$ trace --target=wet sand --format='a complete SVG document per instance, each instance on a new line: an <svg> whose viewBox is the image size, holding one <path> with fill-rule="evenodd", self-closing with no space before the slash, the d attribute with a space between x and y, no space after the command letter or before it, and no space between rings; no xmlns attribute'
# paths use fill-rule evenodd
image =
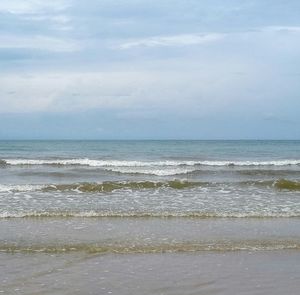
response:
<svg viewBox="0 0 300 295"><path fill-rule="evenodd" d="M158 294L162 295L175 294L181 295L190 294L286 294L293 295L299 294L300 284L300 219L296 218L239 218L233 219L159 218L9 218L0 220L0 292L4 294L90 294L147 295Z"/></svg>
<svg viewBox="0 0 300 295"><path fill-rule="evenodd" d="M300 251L279 251L247 252L238 252L214 253L201 252L190 254L183 253L179 254L170 253L160 254L122 254L88 255L81 253L57 254L10 254L0 253L1 290L3 294L88 294L121 294L125 295L176 294L180 295L191 294L279 294L285 294L294 295L299 294L300 282Z"/></svg>

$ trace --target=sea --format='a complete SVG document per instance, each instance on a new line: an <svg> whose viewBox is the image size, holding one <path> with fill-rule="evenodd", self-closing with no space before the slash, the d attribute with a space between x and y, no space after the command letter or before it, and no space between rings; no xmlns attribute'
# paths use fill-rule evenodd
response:
<svg viewBox="0 0 300 295"><path fill-rule="evenodd" d="M300 286L300 141L229 140L191 141L184 140L106 141L79 140L57 141L0 141L0 294L126 294L130 295L175 294L299 294Z"/></svg>

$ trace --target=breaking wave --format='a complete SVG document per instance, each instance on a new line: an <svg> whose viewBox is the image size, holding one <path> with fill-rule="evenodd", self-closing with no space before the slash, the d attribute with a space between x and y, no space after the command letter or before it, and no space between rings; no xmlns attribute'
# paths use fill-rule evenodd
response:
<svg viewBox="0 0 300 295"><path fill-rule="evenodd" d="M97 160L85 158L81 158L77 159L58 159L54 160L40 159L2 159L0 163L2 165L79 165L95 167L150 167L173 166L216 166L281 166L300 165L300 159L281 160L265 161L168 161L170 160L162 161L137 161L115 160Z"/></svg>
<svg viewBox="0 0 300 295"><path fill-rule="evenodd" d="M274 185L275 185L276 188L280 189L289 190L300 191L300 181L294 181L283 179L276 181Z"/></svg>
<svg viewBox="0 0 300 295"><path fill-rule="evenodd" d="M198 186L206 185L208 183L200 182L190 182L186 181L172 180L174 181L158 182L149 181L131 182L104 182L100 184L96 183L91 183L69 184L52 185L43 188L44 191L58 190L61 191L69 191L71 190L83 192L109 192L120 189L129 189L133 190L150 189L155 189L164 187L166 188L179 189L183 189Z"/></svg>
<svg viewBox="0 0 300 295"><path fill-rule="evenodd" d="M0 184L0 193L11 192L28 192L32 191L53 192L57 191L62 192L72 191L82 193L91 193L112 192L116 190L138 190L151 189L168 188L177 190L201 187L220 187L253 186L278 189L279 190L283 190L300 191L300 181L294 181L285 179L260 181L247 181L227 183L206 182L179 180L163 181L110 181L99 183L87 182L79 183L61 184L39 185L6 185Z"/></svg>
<svg viewBox="0 0 300 295"><path fill-rule="evenodd" d="M45 192L58 191L73 191L89 193L104 192L111 192L115 190L128 189L132 190L153 189L164 188L179 189L183 189L208 185L208 183L204 182L194 182L175 180L163 182L147 181L118 182L109 181L101 183L91 183L87 182L81 183L61 184L41 185L0 185L0 192L18 192L41 191Z"/></svg>
<svg viewBox="0 0 300 295"><path fill-rule="evenodd" d="M0 193L11 192L26 192L42 190L45 186L43 185L6 185L0 184Z"/></svg>

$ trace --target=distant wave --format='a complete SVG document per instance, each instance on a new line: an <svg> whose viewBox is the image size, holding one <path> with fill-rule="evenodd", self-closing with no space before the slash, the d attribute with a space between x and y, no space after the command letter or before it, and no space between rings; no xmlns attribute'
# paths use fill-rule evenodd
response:
<svg viewBox="0 0 300 295"><path fill-rule="evenodd" d="M97 160L85 158L79 158L77 159L58 159L54 160L40 159L2 159L0 163L2 165L63 165L78 165L94 167L167 167L190 166L281 166L300 165L300 159L272 160L274 161L206 161L171 161L167 160L163 161L144 161L110 160Z"/></svg>
<svg viewBox="0 0 300 295"><path fill-rule="evenodd" d="M189 166L167 167L158 168L154 167L149 168L141 167L113 167L105 168L106 171L122 174L135 175L144 175L167 176L173 176L196 175L208 175L225 172L229 172L227 170L213 170L209 168L205 169L206 168L198 166ZM300 175L300 170L296 170L292 169L288 170L288 168L283 169L266 168L263 166L256 169L252 167L258 167L256 166L240 166L241 169L232 170L230 172L234 172L243 176L248 176L252 177L254 176L258 176L281 177L279 176L285 177L289 175Z"/></svg>
<svg viewBox="0 0 300 295"><path fill-rule="evenodd" d="M49 160L43 159L45 160L39 159L6 159L2 160L3 164L12 165L78 165L94 167L141 167L164 166L179 166L183 165L192 166L197 164L199 162L193 161L139 161L105 160L95 160L84 158L82 159L65 159Z"/></svg>
<svg viewBox="0 0 300 295"><path fill-rule="evenodd" d="M86 158L82 159L57 159L53 160L41 159L10 159L0 160L0 167L11 166L30 166L41 165L64 166L74 166L97 167L107 171L123 174L139 174L144 175L167 176L183 175L187 174L200 173L204 167L248 167L252 169L255 167L279 167L300 165L300 160L289 160L267 161L178 161L144 161L98 160L88 159Z"/></svg>
<svg viewBox="0 0 300 295"><path fill-rule="evenodd" d="M0 184L0 192L21 192L40 191L44 192L61 191L61 192L68 191L80 192L84 193L111 192L117 190L122 190L126 189L135 190L151 189L168 188L177 190L200 187L221 187L225 185L240 186L254 186L279 189L280 190L300 191L300 181L294 181L283 179L278 180L256 181L245 181L229 183L206 182L174 180L166 181L122 181L124 182L116 181L109 181L100 183L88 182L79 183L61 184L37 185L6 185Z"/></svg>

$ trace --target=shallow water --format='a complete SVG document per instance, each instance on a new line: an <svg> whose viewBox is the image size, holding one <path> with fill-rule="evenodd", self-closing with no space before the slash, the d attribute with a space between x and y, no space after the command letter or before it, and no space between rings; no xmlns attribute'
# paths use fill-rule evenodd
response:
<svg viewBox="0 0 300 295"><path fill-rule="evenodd" d="M217 294L281 294L285 291L289 294L298 294L300 278L300 220L296 218L227 218L223 219L207 218L124 218L23 218L1 219L0 224L0 234L1 238L0 253L1 292L5 294Z"/></svg>
<svg viewBox="0 0 300 295"><path fill-rule="evenodd" d="M300 271L299 267L300 243L300 141L53 141L1 141L0 146L0 292L7 294L283 294L298 294Z"/></svg>
<svg viewBox="0 0 300 295"><path fill-rule="evenodd" d="M152 253L175 252L223 251L250 250L248 251L292 249L300 250L300 220L296 218L270 218L266 219L256 218L226 218L222 219L210 218L149 218L135 217L69 218L54 218L20 218L4 219L0 221L0 234L1 238L0 251L6 253L15 253L19 252L28 253L42 252L47 253L74 252L97 253Z"/></svg>

